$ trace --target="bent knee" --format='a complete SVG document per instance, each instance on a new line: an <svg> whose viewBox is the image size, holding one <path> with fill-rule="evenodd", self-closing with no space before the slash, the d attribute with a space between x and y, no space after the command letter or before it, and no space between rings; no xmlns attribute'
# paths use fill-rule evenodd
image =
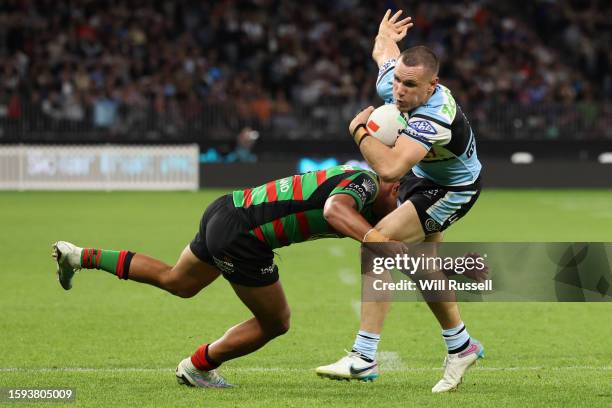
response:
<svg viewBox="0 0 612 408"><path fill-rule="evenodd" d="M263 326L265 331L269 336L273 337L277 337L285 334L289 331L290 327L290 316L289 314L273 321L268 322Z"/></svg>
<svg viewBox="0 0 612 408"><path fill-rule="evenodd" d="M277 329L278 335L283 335L287 333L289 331L290 327L290 319L288 318L285 320L284 320L279 324Z"/></svg>
<svg viewBox="0 0 612 408"><path fill-rule="evenodd" d="M161 285L163 289L176 296L183 298L190 298L196 295L201 289L201 287L190 284L181 279L177 279L176 277L171 274L167 274L167 276L162 280Z"/></svg>

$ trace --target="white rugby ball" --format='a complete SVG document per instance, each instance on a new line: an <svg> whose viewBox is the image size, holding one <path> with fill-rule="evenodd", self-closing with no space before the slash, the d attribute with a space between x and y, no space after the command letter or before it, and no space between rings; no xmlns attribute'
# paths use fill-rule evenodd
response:
<svg viewBox="0 0 612 408"><path fill-rule="evenodd" d="M406 114L402 114L398 109L395 104L385 104L375 109L368 119L366 126L368 133L378 139L387 146L393 146L395 143L400 131L404 129L407 125L407 119Z"/></svg>

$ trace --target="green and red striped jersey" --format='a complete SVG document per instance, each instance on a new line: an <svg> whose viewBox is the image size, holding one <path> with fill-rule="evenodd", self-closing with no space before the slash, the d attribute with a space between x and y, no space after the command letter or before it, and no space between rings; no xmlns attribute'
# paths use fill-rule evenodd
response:
<svg viewBox="0 0 612 408"><path fill-rule="evenodd" d="M373 225L376 220L372 210L372 205L379 192L379 182L376 173L352 166L344 165L288 177L272 181L257 187L233 192L233 203L236 208L243 208L252 228L250 232L263 242L267 243L272 249L312 239L327 237L340 237L328 224L323 215L323 209L326 199L335 194L347 194L354 198L358 211Z"/></svg>

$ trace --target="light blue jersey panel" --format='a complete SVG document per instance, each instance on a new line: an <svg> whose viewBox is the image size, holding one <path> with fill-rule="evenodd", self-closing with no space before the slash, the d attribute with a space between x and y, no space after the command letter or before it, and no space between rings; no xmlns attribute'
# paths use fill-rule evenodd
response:
<svg viewBox="0 0 612 408"><path fill-rule="evenodd" d="M394 103L394 99L392 94L393 80L394 69L396 61L395 59L391 59L384 64L379 70L376 85L377 93L383 100L385 104L389 104Z"/></svg>

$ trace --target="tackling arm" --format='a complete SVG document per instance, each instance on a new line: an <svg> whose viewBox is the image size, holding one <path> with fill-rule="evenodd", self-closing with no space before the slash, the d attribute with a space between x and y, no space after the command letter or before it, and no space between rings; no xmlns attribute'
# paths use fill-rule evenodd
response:
<svg viewBox="0 0 612 408"><path fill-rule="evenodd" d="M354 198L347 194L336 194L329 197L325 203L323 213L325 219L334 230L341 234L352 238L362 243L364 237L372 227L366 219L358 212L356 203Z"/></svg>

